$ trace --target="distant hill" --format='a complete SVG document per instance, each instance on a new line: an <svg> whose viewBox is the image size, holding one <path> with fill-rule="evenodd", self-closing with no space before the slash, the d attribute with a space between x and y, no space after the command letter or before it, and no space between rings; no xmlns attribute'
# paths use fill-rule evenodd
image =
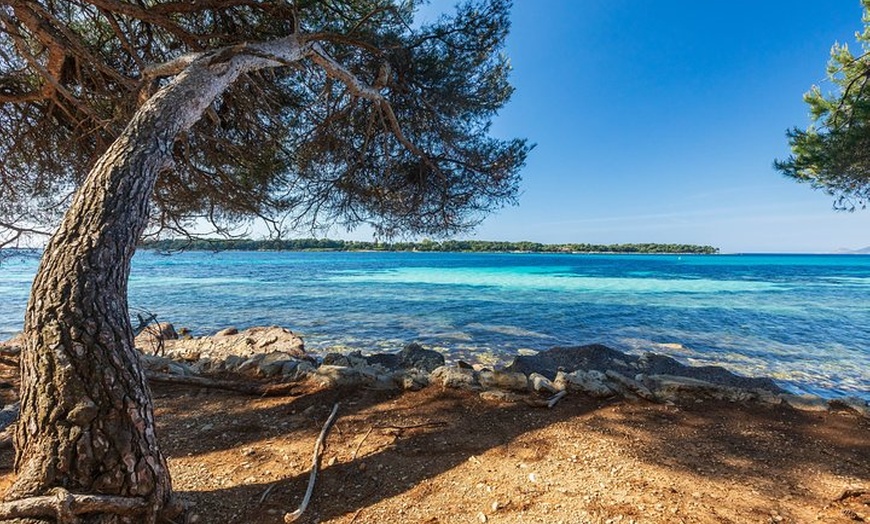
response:
<svg viewBox="0 0 870 524"><path fill-rule="evenodd" d="M837 254L870 254L870 246L864 248L853 250L843 248L836 251Z"/></svg>
<svg viewBox="0 0 870 524"><path fill-rule="evenodd" d="M596 244L544 244L524 241L520 242L487 241L473 240L457 240L384 243L309 238L305 239L270 240L222 239L172 239L143 242L141 248L164 252L187 250L206 250L213 251L230 250L253 251L395 251L418 252L483 252L562 253L675 254L717 254L720 249L710 246L679 244L660 244L652 243L600 245Z"/></svg>

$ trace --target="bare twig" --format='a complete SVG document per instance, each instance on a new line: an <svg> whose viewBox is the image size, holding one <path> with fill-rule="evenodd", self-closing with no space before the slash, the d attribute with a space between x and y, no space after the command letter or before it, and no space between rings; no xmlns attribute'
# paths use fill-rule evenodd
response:
<svg viewBox="0 0 870 524"><path fill-rule="evenodd" d="M259 503L261 506L268 496L273 490L277 485L277 483L271 483L266 489L261 496L259 500Z"/></svg>
<svg viewBox="0 0 870 524"><path fill-rule="evenodd" d="M414 429L428 427L442 427L447 425L447 422L443 421L431 421L422 423L409 425L378 425L373 427L380 429L393 429L402 431L403 430Z"/></svg>
<svg viewBox="0 0 870 524"><path fill-rule="evenodd" d="M363 444L369 435L370 435L374 428L374 426L371 426L359 442L354 451L351 457L351 460L355 460Z"/></svg>
<svg viewBox="0 0 870 524"><path fill-rule="evenodd" d="M313 455L313 463L308 485L304 498L298 509L291 513L285 513L284 518L284 523L290 523L296 521L302 514L308 506L314 487L322 455L322 448L329 431L337 415L339 404L336 403L324 425L316 442Z"/></svg>

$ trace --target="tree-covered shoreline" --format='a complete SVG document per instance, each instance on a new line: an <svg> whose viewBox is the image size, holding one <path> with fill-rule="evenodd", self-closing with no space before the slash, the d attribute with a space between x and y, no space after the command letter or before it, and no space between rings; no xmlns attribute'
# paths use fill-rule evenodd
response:
<svg viewBox="0 0 870 524"><path fill-rule="evenodd" d="M140 248L163 252L168 252L188 250L199 251L357 251L408 252L460 252L493 253L519 252L526 253L607 253L630 254L719 254L719 248L705 245L648 243L614 244L565 243L561 244L547 244L525 241L516 242L473 240L446 240L442 241L424 240L420 242L380 242L306 238L304 239L280 239L264 240L242 239L167 239L143 242Z"/></svg>

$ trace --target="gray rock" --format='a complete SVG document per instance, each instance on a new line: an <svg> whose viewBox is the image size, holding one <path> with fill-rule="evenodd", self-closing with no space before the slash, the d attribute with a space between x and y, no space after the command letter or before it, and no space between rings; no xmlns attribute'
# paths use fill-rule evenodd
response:
<svg viewBox="0 0 870 524"><path fill-rule="evenodd" d="M518 391L528 391L528 379L523 373L504 371L493 371L485 370L478 373L478 380L483 387L489 389L498 389Z"/></svg>
<svg viewBox="0 0 870 524"><path fill-rule="evenodd" d="M614 360L624 359L626 355L620 352L599 344L572 347L557 347L533 355L517 356L507 369L511 371L520 372L525 374L538 373L550 379L555 379L556 374L560 369L568 373L580 369L589 370L593 369L604 370L609 369Z"/></svg>
<svg viewBox="0 0 870 524"><path fill-rule="evenodd" d="M190 364L191 370L196 374L206 374L220 371L224 367L223 362L219 361L216 362L209 358L203 358Z"/></svg>
<svg viewBox="0 0 870 524"><path fill-rule="evenodd" d="M276 351L264 355L257 365L257 375L264 377L271 377L282 373L282 371L284 364L290 361L296 361L291 354L284 352Z"/></svg>
<svg viewBox="0 0 870 524"><path fill-rule="evenodd" d="M480 392L480 398L488 402L503 403L513 403L521 401L524 397L515 393L508 391L497 389Z"/></svg>
<svg viewBox="0 0 870 524"><path fill-rule="evenodd" d="M20 353L25 343L23 332L19 332L9 339L4 341L0 341L0 348L4 353L16 355Z"/></svg>
<svg viewBox="0 0 870 524"><path fill-rule="evenodd" d="M20 402L16 402L5 406L0 410L0 431L3 431L18 419L20 412Z"/></svg>
<svg viewBox="0 0 870 524"><path fill-rule="evenodd" d="M437 368L430 373L430 382L448 388L452 388L472 390L480 389L480 385L473 370L452 366L445 365Z"/></svg>
<svg viewBox="0 0 870 524"><path fill-rule="evenodd" d="M351 363L347 356L340 353L330 352L325 355L323 359L323 365L339 366L350 367Z"/></svg>
<svg viewBox="0 0 870 524"><path fill-rule="evenodd" d="M393 381L400 387L405 390L417 391L428 386L430 381L427 373L411 369L413 370L403 370L396 372L392 375Z"/></svg>
<svg viewBox="0 0 870 524"><path fill-rule="evenodd" d="M784 393L770 378L748 378L737 375L723 368L715 366L692 367L681 364L673 358L648 352L639 356L624 353L599 344L571 347L557 347L529 356L518 356L507 369L527 374L538 373L552 380L560 370L570 373L577 370L597 371L604 372L610 370L614 371L625 377L633 377L639 373L646 375L670 375L690 377L723 386L748 390L762 389L778 393Z"/></svg>
<svg viewBox="0 0 870 524"><path fill-rule="evenodd" d="M416 369L427 372L431 372L438 367L443 366L445 362L443 355L437 351L425 349L417 343L410 343L399 352L394 354L376 354L365 357L359 356L360 359L364 359L366 364L379 366L386 370L411 369Z"/></svg>
<svg viewBox="0 0 870 524"><path fill-rule="evenodd" d="M365 357L366 361L369 365L377 365L389 370L395 370L400 368L398 354L392 353L379 353Z"/></svg>
<svg viewBox="0 0 870 524"><path fill-rule="evenodd" d="M231 356L250 357L259 353L283 352L298 358L305 358L304 343L301 338L288 329L275 326L269 327L255 327L233 334L220 334L215 336L164 341L165 352L167 356L184 358L189 355L194 355L212 358L216 360L223 360Z"/></svg>
<svg viewBox="0 0 870 524"><path fill-rule="evenodd" d="M168 372L169 366L172 362L172 360L165 357L144 353L140 355L140 361L143 367L148 370L158 372Z"/></svg>
<svg viewBox="0 0 870 524"><path fill-rule="evenodd" d="M226 370L231 371L237 371L240 366L247 360L247 358L235 355L228 355L224 361L224 366Z"/></svg>
<svg viewBox="0 0 870 524"><path fill-rule="evenodd" d="M625 376L614 370L607 370L604 375L617 385L618 388L624 388L628 392L638 396L646 400L653 401L657 400L654 394L645 386L641 383L631 378Z"/></svg>
<svg viewBox="0 0 870 524"><path fill-rule="evenodd" d="M780 395L781 399L790 406L796 409L804 411L814 411L816 412L827 411L829 408L828 402L824 399L813 395L798 395L785 393Z"/></svg>
<svg viewBox="0 0 870 524"><path fill-rule="evenodd" d="M167 367L167 372L175 375L184 376L189 376L195 374L191 368L191 367L185 364L173 361L170 362Z"/></svg>
<svg viewBox="0 0 870 524"><path fill-rule="evenodd" d="M295 366L291 369L291 362L285 363L285 367L282 367L282 373L286 381L295 382L306 380L312 377L316 372L316 368L310 362L303 360L295 361ZM283 372L287 369L287 373Z"/></svg>
<svg viewBox="0 0 870 524"><path fill-rule="evenodd" d="M260 361L265 357L265 354L260 353L252 356L243 361L236 369L237 372L242 373L252 373L256 371L259 366Z"/></svg>
<svg viewBox="0 0 870 524"><path fill-rule="evenodd" d="M760 402L769 404L780 405L783 401L781 397L775 393L765 389L756 389L752 391L755 395L755 398Z"/></svg>
<svg viewBox="0 0 870 524"><path fill-rule="evenodd" d="M669 375L651 375L641 380L654 392L655 396L662 399L674 401L684 398L735 399L740 395L742 390L722 386L705 381L688 377Z"/></svg>
<svg viewBox="0 0 870 524"><path fill-rule="evenodd" d="M400 389L402 389L402 385L395 381L392 375L378 372L368 384L368 387L372 389L384 391L390 391Z"/></svg>
<svg viewBox="0 0 870 524"><path fill-rule="evenodd" d="M828 403L831 408L840 409L848 409L854 411L861 416L865 418L870 418L870 406L867 401L855 396L848 396L829 400Z"/></svg>
<svg viewBox="0 0 870 524"><path fill-rule="evenodd" d="M410 343L398 354L398 362L400 367L406 369L418 369L423 371L430 372L439 367L444 365L445 361L443 355L436 351L425 349L417 343Z"/></svg>
<svg viewBox="0 0 870 524"><path fill-rule="evenodd" d="M562 390L584 393L595 398L607 398L616 395L616 392L603 382L599 377L603 378L603 374L578 370L570 373L558 372L556 378L553 383L557 389Z"/></svg>
<svg viewBox="0 0 870 524"><path fill-rule="evenodd" d="M215 333L215 336L227 336L236 335L240 332L239 331L236 327L227 327Z"/></svg>
<svg viewBox="0 0 870 524"><path fill-rule="evenodd" d="M365 381L363 374L357 369L345 366L327 365L321 365L310 377L322 386L328 388L354 387L362 385Z"/></svg>
<svg viewBox="0 0 870 524"><path fill-rule="evenodd" d="M532 389L536 392L544 394L556 394L559 390L551 380L537 373L533 373L529 375L528 380L531 385Z"/></svg>

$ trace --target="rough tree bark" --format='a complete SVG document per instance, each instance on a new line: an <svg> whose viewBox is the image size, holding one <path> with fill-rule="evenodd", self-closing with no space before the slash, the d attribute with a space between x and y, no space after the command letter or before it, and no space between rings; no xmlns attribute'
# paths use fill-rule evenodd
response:
<svg viewBox="0 0 870 524"><path fill-rule="evenodd" d="M305 54L297 38L293 36L276 41L250 46L239 46L212 53L186 57L171 65L180 73L141 107L123 133L93 167L45 251L32 290L25 321L26 343L21 355L22 390L20 418L15 435L17 479L4 498L9 501L40 497L62 489L73 494L100 494L138 499L145 504L119 504L115 511L79 515L83 523L155 522L171 505L171 480L155 435L151 396L133 341L127 303L127 283L136 243L147 224L149 200L158 174L172 167L171 149L177 136L198 120L210 103L243 72L300 60ZM66 515L58 514L41 521L21 519L14 522L50 522L70 520L71 509L67 506Z"/></svg>

